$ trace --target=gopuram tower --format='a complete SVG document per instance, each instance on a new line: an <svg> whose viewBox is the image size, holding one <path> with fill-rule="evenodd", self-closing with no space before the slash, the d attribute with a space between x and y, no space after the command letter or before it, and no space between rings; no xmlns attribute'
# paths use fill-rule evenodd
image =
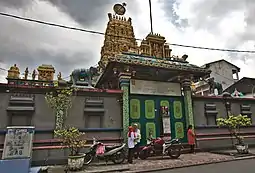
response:
<svg viewBox="0 0 255 173"><path fill-rule="evenodd" d="M106 66L110 57L113 57L119 54L127 52L132 53L158 58L165 59L171 58L171 51L172 51L166 43L165 37L155 33L149 33L142 41L140 46L138 46L135 36L132 24L132 19L129 17L127 20L124 16L126 9L124 8L126 5L125 3L121 4L116 4L113 8L116 14L108 13L109 20L105 32L105 38L103 47L101 49L101 58L99 62L99 66L102 71Z"/></svg>
<svg viewBox="0 0 255 173"><path fill-rule="evenodd" d="M125 9L117 9L116 5L114 8L115 14L109 13L108 14L109 21L108 22L105 34L105 37L104 44L101 50L101 58L99 62L99 64L100 68L104 69L108 61L108 57L113 57L118 54L120 54L123 52L129 52L138 53L138 48L133 29L132 23L132 19L130 18L126 19L126 18L122 16L125 14ZM127 4L121 4L124 6Z"/></svg>

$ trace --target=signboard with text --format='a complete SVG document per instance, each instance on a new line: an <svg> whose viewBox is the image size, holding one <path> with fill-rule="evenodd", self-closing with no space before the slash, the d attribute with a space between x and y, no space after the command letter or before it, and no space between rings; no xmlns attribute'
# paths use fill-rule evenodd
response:
<svg viewBox="0 0 255 173"><path fill-rule="evenodd" d="M130 93L133 94L153 95L174 96L181 96L181 87L180 83L163 82L151 81L139 80L131 79L130 86Z"/></svg>
<svg viewBox="0 0 255 173"><path fill-rule="evenodd" d="M2 159L9 159L26 158L31 158L33 140L34 132L35 127L25 126L14 126L12 127L7 127L7 130L5 138L4 148L3 152Z"/></svg>
<svg viewBox="0 0 255 173"><path fill-rule="evenodd" d="M163 124L163 128L164 134L170 134L171 132L170 117L164 117L162 118Z"/></svg>

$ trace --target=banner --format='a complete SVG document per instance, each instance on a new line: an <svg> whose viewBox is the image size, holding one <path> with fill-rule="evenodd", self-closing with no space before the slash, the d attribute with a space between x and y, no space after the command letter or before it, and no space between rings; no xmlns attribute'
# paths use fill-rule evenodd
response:
<svg viewBox="0 0 255 173"><path fill-rule="evenodd" d="M153 95L172 96L181 96L181 87L180 83L176 83L164 82L151 81L139 80L131 79L130 86L130 93L133 94Z"/></svg>

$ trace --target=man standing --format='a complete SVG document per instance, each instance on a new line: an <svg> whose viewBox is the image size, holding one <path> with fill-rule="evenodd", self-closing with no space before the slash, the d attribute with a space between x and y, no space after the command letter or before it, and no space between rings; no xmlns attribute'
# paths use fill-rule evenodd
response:
<svg viewBox="0 0 255 173"><path fill-rule="evenodd" d="M138 126L139 125L135 123L134 125L133 123L133 126L136 138L135 141L135 158L138 158L140 144L141 136L140 130Z"/></svg>

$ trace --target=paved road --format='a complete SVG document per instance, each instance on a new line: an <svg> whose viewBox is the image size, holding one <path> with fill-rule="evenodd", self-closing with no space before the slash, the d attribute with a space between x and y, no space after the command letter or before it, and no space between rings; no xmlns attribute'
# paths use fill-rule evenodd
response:
<svg viewBox="0 0 255 173"><path fill-rule="evenodd" d="M183 168L176 169L170 170L161 171L157 171L157 173L198 173L239 173L254 173L255 171L255 166L254 168L255 163L255 159L250 159L246 160L242 160L229 162L213 164L208 165L198 166Z"/></svg>

